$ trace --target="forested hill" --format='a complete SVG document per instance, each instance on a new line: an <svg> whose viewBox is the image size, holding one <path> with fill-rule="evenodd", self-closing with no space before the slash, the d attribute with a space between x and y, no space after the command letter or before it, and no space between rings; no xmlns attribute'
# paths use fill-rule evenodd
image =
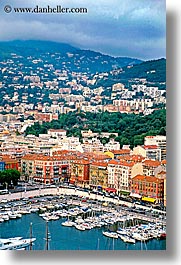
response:
<svg viewBox="0 0 181 265"><path fill-rule="evenodd" d="M162 58L162 59L155 60L143 62L139 64L136 64L132 66L126 66L121 68L121 69L114 71L110 71L109 75L97 81L94 86L95 87L103 86L104 87L110 87L114 84L119 83L123 83L127 88L133 81L133 83L138 82L140 82L139 79L146 79L147 85L150 86L155 86L159 88L160 89L166 89L166 59Z"/></svg>
<svg viewBox="0 0 181 265"><path fill-rule="evenodd" d="M129 68L127 67L123 67L123 72L122 72L118 75L117 76L118 80L120 78L126 79L135 78L147 78L145 79L149 82L166 82L166 59L162 58L162 59L143 62L142 63L138 65L134 65L134 66Z"/></svg>
<svg viewBox="0 0 181 265"><path fill-rule="evenodd" d="M56 129L63 129L67 130L67 136L72 136L81 137L81 130L91 130L94 132L108 132L110 133L117 132L119 136L115 138L121 145L128 144L132 147L138 145L142 145L144 142L144 137L148 135L166 135L166 110L164 109L154 111L152 114L146 116L133 114L119 113L120 112L115 113L103 112L97 113L85 112L87 113L81 112L80 113L74 112L60 115L58 121L53 120L52 122L48 123L43 123L41 126L39 123L35 123L34 126L28 127L25 134L33 134L37 136L41 134L47 133L47 130L51 128ZM100 139L105 142L109 139Z"/></svg>
<svg viewBox="0 0 181 265"><path fill-rule="evenodd" d="M12 54L19 56L25 60L20 63L26 64L26 58L31 56L32 60L37 59L41 60L53 65L56 69L64 69L65 65L67 70L71 71L88 73L93 74L100 72L108 72L114 69L118 69L125 66L137 64L141 63L142 61L138 59L126 57L114 57L107 55L103 54L99 52L88 50L82 50L76 47L63 43L59 43L47 41L38 41L32 40L24 41L20 41L15 41L0 42L0 60L12 59Z"/></svg>
<svg viewBox="0 0 181 265"><path fill-rule="evenodd" d="M121 68L120 71L111 71L107 77L100 80L96 83L96 87L103 86L111 86L114 84L119 82L124 84L127 88L133 79L135 84L135 79L146 79L146 81L149 85L150 86L156 86L160 89L166 89L166 59L162 58L161 59L148 61L133 65L134 66L126 66Z"/></svg>

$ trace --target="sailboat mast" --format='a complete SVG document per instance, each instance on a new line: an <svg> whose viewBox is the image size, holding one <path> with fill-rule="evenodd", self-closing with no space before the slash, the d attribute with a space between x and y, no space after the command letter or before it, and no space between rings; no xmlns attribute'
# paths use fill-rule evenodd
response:
<svg viewBox="0 0 181 265"><path fill-rule="evenodd" d="M99 237L98 239L97 250L99 250Z"/></svg>
<svg viewBox="0 0 181 265"><path fill-rule="evenodd" d="M32 250L32 223L30 223L30 250Z"/></svg>
<svg viewBox="0 0 181 265"><path fill-rule="evenodd" d="M113 239L113 251L114 249L114 237Z"/></svg>
<svg viewBox="0 0 181 265"><path fill-rule="evenodd" d="M48 250L49 237L48 226L48 220L46 223L46 250Z"/></svg>

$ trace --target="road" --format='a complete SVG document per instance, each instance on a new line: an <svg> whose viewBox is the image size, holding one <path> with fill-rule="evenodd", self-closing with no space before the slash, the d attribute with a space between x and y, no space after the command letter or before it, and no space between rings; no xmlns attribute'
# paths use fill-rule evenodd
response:
<svg viewBox="0 0 181 265"><path fill-rule="evenodd" d="M95 194L86 191L82 191L74 189L61 187L51 187L49 188L41 188L34 190L25 191L0 195L0 202L6 201L7 199L7 202L15 200L32 198L37 196L54 195L77 195L85 197L96 200L110 202L115 203L113 204L125 205L128 207L132 207L134 204L130 202L120 200L120 199L111 198L103 195ZM150 206L136 205L138 208L146 210L150 210ZM155 212L166 215L166 212L160 210L154 209Z"/></svg>

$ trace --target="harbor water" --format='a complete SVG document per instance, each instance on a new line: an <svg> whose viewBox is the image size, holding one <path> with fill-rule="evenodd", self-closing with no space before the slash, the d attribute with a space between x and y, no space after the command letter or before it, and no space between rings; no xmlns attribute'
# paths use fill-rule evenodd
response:
<svg viewBox="0 0 181 265"><path fill-rule="evenodd" d="M66 220L62 218L62 219L48 222L48 227L50 238L48 245L48 250L114 250L166 250L166 240L154 239L147 241L146 243L138 241L134 244L129 243L125 243L120 239L115 239L106 237L101 233L107 229L103 228L96 228L89 230L82 231L78 230L74 227L66 227L61 225L61 223ZM18 219L10 220L6 222L0 223L0 238L4 238L15 237L20 236L24 238L30 238L30 225L32 222L32 236L36 238L32 250L46 250L46 221L42 219L37 213L32 213L27 215L23 215L22 218Z"/></svg>

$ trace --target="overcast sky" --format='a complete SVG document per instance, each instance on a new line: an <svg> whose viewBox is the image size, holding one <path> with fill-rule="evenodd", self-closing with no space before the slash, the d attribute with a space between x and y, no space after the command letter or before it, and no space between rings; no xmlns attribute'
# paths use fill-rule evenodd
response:
<svg viewBox="0 0 181 265"><path fill-rule="evenodd" d="M164 57L166 56L166 13L165 0L87 0L25 0L0 0L0 41L18 39L26 40L30 39L43 40L47 40L67 43L80 48L89 49L116 56L125 56L143 59L147 60ZM37 5L40 7L55 7L60 4L63 7L84 7L88 9L88 13L84 14L32 14L26 13L22 14L13 12L9 13L4 13L4 7L9 4L12 8L17 7L29 7L33 8Z"/></svg>

